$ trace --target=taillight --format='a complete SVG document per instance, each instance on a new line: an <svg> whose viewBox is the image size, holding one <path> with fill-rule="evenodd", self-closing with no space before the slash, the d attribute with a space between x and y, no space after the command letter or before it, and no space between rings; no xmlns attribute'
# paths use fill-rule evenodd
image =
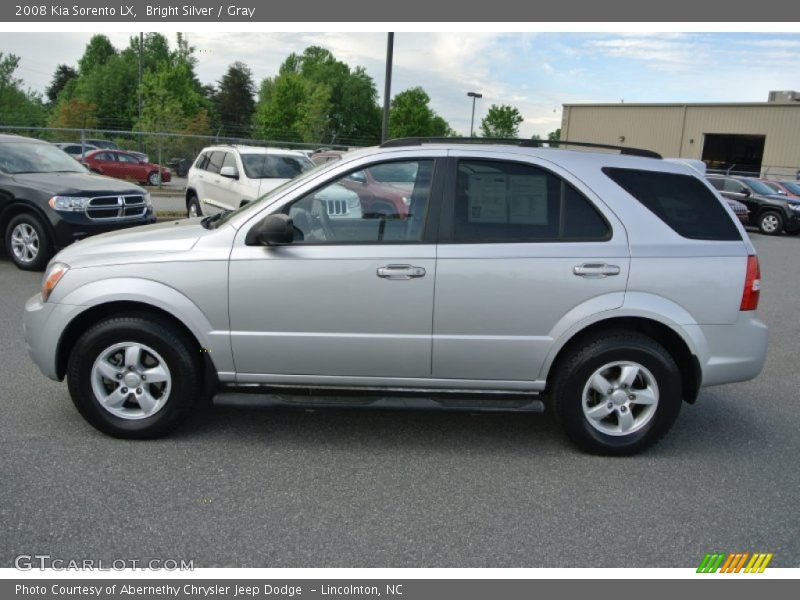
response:
<svg viewBox="0 0 800 600"><path fill-rule="evenodd" d="M746 276L740 308L741 311L747 311L756 310L758 306L760 293L760 270L758 257L754 255L749 255L747 261L747 265Z"/></svg>

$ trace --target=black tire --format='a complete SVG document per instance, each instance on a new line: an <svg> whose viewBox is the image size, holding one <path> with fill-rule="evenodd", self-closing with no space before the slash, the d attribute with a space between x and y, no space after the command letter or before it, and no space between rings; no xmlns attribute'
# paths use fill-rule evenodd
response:
<svg viewBox="0 0 800 600"><path fill-rule="evenodd" d="M197 216L203 216L202 209L199 201L196 195L192 194L189 198L187 202L187 217L190 218ZM196 212L193 214L193 210Z"/></svg>
<svg viewBox="0 0 800 600"><path fill-rule="evenodd" d="M765 211L758 216L758 228L761 233L767 235L778 235L784 230L784 221L783 217L779 212L773 211Z"/></svg>
<svg viewBox="0 0 800 600"><path fill-rule="evenodd" d="M53 245L51 237L47 229L39 217L31 213L23 213L15 216L10 220L5 232L5 247L9 256L16 266L22 270L35 271L43 271L53 254ZM12 238L17 233L21 233L18 227L35 231L37 249L33 259L27 260L28 252L23 249L22 255L18 257L12 246Z"/></svg>
<svg viewBox="0 0 800 600"><path fill-rule="evenodd" d="M665 348L651 338L636 332L622 330L604 333L583 341L571 349L561 362L555 377L550 399L555 416L570 440L584 451L595 454L614 456L631 455L640 452L658 441L670 428L677 418L682 404L681 375L674 360ZM585 387L594 373L603 366L616 361L631 361L645 367L654 377L659 391L658 402L652 415L641 428L627 435L610 435L598 430L584 413L582 402Z"/></svg>
<svg viewBox="0 0 800 600"><path fill-rule="evenodd" d="M79 338L70 354L67 371L69 390L74 404L83 417L98 430L113 437L132 439L145 439L159 437L173 430L189 414L196 400L203 392L202 362L196 344L174 326L151 315L141 314L111 317L99 322L88 330ZM101 405L93 389L92 380L92 371L95 360L110 346L123 342L131 342L148 346L157 352L163 359L171 375L171 388L163 407L149 416L137 419L127 419L113 414Z"/></svg>
<svg viewBox="0 0 800 600"><path fill-rule="evenodd" d="M148 176L147 180L147 184L151 186L158 186L160 182L160 174L156 171L152 171Z"/></svg>

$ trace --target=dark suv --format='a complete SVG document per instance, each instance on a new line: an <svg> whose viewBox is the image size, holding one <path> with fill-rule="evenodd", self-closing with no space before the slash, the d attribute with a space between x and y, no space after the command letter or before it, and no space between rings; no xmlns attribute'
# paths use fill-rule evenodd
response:
<svg viewBox="0 0 800 600"><path fill-rule="evenodd" d="M3 233L6 251L17 266L25 270L42 270L56 251L77 240L93 234L154 222L156 218L148 193L140 187L121 181L92 174L61 150L51 144L22 136L0 135L0 229Z"/></svg>
<svg viewBox="0 0 800 600"><path fill-rule="evenodd" d="M724 197L738 201L747 206L750 217L750 224L757 226L762 233L769 235L777 235L784 231L793 234L800 232L800 202L778 194L758 179L746 177L708 175L707 179Z"/></svg>

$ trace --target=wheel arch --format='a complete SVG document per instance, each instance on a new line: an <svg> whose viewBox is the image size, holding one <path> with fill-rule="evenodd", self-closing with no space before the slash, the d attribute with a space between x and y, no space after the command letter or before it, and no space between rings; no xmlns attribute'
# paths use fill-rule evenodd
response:
<svg viewBox="0 0 800 600"><path fill-rule="evenodd" d="M55 235L52 223L45 212L34 203L18 199L4 207L0 213L0 233L5 237L6 230L11 219L20 214L27 213L33 214L41 220L52 240L55 241Z"/></svg>
<svg viewBox="0 0 800 600"><path fill-rule="evenodd" d="M702 382L702 372L695 342L678 332L674 324L668 324L654 315L650 315L620 312L619 314L609 315L590 322L582 323L557 340L542 369L542 375L547 383L545 390L548 391L553 379L550 375L557 372L565 358L573 348L583 343L589 338L607 331L627 330L644 334L664 346L676 362L681 374L681 383L684 400L691 404L695 402Z"/></svg>
<svg viewBox="0 0 800 600"><path fill-rule="evenodd" d="M59 339L56 350L56 373L59 379L63 379L66 374L69 357L81 334L94 324L108 317L123 315L150 315L175 327L190 340L203 357L204 371L216 374L214 362L204 346L193 331L176 316L164 309L141 301L120 300L102 303L88 308L77 315L72 319L62 333Z"/></svg>

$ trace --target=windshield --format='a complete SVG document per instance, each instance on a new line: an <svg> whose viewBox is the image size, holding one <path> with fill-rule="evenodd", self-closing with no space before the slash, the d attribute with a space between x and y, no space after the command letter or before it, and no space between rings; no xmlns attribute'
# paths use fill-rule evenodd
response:
<svg viewBox="0 0 800 600"><path fill-rule="evenodd" d="M753 191L759 194L772 195L777 193L768 186L762 182L758 180L754 179L746 179L745 182Z"/></svg>
<svg viewBox="0 0 800 600"><path fill-rule="evenodd" d="M296 185L322 171L330 169L336 163L324 163L316 166L311 163L313 168L305 171L296 178L288 180L252 202L242 205L237 210L227 211L213 222L213 228L218 227L238 215L267 203L281 194L288 187Z"/></svg>
<svg viewBox="0 0 800 600"><path fill-rule="evenodd" d="M86 172L85 168L73 158L58 148L50 144L25 142L7 142L0 144L0 170L10 174L35 173L70 172Z"/></svg>
<svg viewBox="0 0 800 600"><path fill-rule="evenodd" d="M248 178L253 179L269 178L290 179L314 167L314 163L307 158L299 156L274 154L246 154L242 153L241 157L245 172Z"/></svg>
<svg viewBox="0 0 800 600"><path fill-rule="evenodd" d="M795 195L800 195L800 183L798 183L785 181L781 184L791 193Z"/></svg>

